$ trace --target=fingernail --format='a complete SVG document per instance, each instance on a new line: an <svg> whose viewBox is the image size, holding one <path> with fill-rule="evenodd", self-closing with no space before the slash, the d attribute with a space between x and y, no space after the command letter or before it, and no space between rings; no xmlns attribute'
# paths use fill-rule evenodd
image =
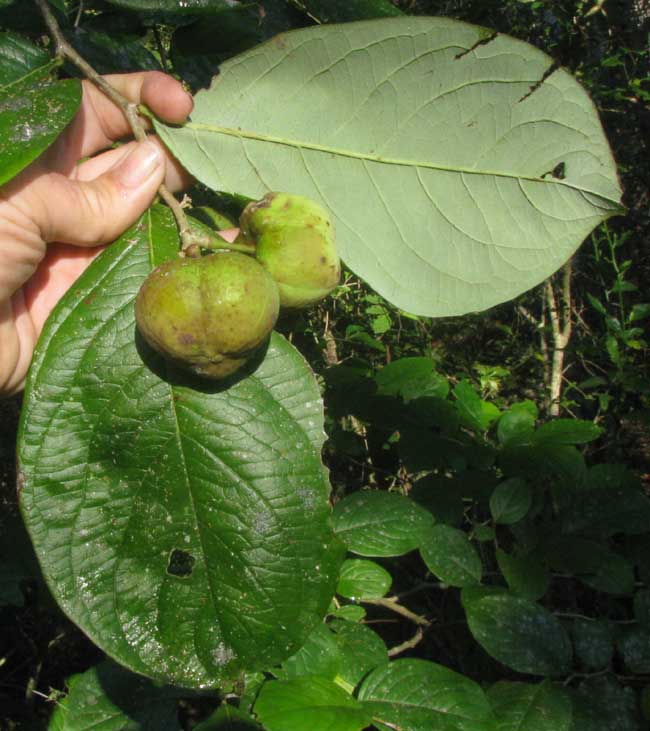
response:
<svg viewBox="0 0 650 731"><path fill-rule="evenodd" d="M152 142L146 141L138 144L119 165L116 172L121 183L125 186L131 188L137 188L144 184L158 168L162 162L162 157L159 148Z"/></svg>

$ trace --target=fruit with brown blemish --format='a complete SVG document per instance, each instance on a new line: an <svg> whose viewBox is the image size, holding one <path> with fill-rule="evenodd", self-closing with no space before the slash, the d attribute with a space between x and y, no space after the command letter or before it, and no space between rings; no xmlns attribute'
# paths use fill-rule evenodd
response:
<svg viewBox="0 0 650 731"><path fill-rule="evenodd" d="M252 257L236 252L223 251L200 257L177 258L164 263L151 272L141 287L135 302L136 321L139 331L150 346L170 360L204 377L218 379L229 376L241 367L269 337L279 314L279 295L277 286L267 271Z"/></svg>
<svg viewBox="0 0 650 731"><path fill-rule="evenodd" d="M283 307L298 308L308 307L328 295L339 283L341 271L339 258L335 246L333 225L326 210L316 202L302 196L280 193L269 193L261 200L247 204L240 218L240 227L244 236L254 241L256 245L255 257L277 283L280 293L280 302Z"/></svg>

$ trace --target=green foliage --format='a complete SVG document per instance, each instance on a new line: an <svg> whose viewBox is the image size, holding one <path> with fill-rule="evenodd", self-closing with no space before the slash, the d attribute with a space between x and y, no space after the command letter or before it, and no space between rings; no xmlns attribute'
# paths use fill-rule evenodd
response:
<svg viewBox="0 0 650 731"><path fill-rule="evenodd" d="M614 13L590 12L591 3L290 0L270 3L229 0L58 0L52 3L67 39L102 73L163 68L196 89L207 86L221 64L220 82L199 94L190 126L156 128L184 165L217 194L196 185L190 192L201 220L213 227L232 226L248 199L271 188L309 195L332 208L345 261L375 292L348 270L333 298L310 312L284 316L267 352L240 377L212 386L175 371L134 336L133 299L150 267L176 254L178 238L169 212L157 204L85 272L50 318L38 348L24 401L19 448L22 513L52 596L72 621L120 666L106 659L66 621L49 598L28 540L11 514L0 524L0 703L0 726L76 731L93 728L217 731L389 731L641 731L650 669L650 503L645 484L622 462L629 454L643 474L643 446L627 450L626 423L643 424L649 401L645 244L648 180L641 159L650 52ZM0 1L0 184L8 181L46 150L74 116L81 98L77 69L54 61L33 3ZM592 102L569 72L554 68L560 61L592 94L615 150L632 218L597 227L574 261L574 325L560 419L545 419L542 372L550 357L537 338L553 328L541 317L533 334L521 313L538 313L534 292L484 314L432 321L413 312L441 315L488 307L533 286L556 269L600 221L621 211L618 174ZM317 24L381 18L385 21L337 27ZM484 24L510 34L494 37Z"/></svg>

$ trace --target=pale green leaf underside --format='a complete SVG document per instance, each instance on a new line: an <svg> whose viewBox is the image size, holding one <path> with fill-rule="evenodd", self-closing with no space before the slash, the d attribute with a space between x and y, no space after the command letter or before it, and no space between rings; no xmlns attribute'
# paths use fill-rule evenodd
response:
<svg viewBox="0 0 650 731"><path fill-rule="evenodd" d="M622 211L615 165L593 105L584 90L563 69L550 72L552 59L531 46L501 34L492 38L486 29L447 19L410 17L315 27L284 34L225 63L209 90L197 93L190 123L178 128L157 124L158 133L192 174L212 188L259 197L270 189L296 192L318 199L333 212L341 253L346 264L395 305L418 314L441 316L483 309L510 298L540 282L561 265L600 221ZM564 163L564 180L551 175Z"/></svg>
<svg viewBox="0 0 650 731"><path fill-rule="evenodd" d="M133 300L151 265L178 249L177 233L169 209L156 207L97 259L54 311L40 341L26 390L19 441L22 478L21 507L47 582L66 613L109 655L138 672L186 686L210 686L245 669L265 668L295 653L325 612L336 584L338 562L332 550L327 482L319 454L323 439L322 407L315 379L299 354L281 336L273 336L266 358L253 374L225 388L189 379L170 369L136 339Z"/></svg>

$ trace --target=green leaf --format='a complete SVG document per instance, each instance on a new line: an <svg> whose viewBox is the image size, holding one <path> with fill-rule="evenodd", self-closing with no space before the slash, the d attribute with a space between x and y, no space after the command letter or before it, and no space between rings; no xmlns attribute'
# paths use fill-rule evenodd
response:
<svg viewBox="0 0 650 731"><path fill-rule="evenodd" d="M341 665L341 655L339 647L330 630L323 624L319 624L298 652L284 662L280 671L273 671L276 676L281 679L292 679L300 676L317 675L333 680L336 676Z"/></svg>
<svg viewBox="0 0 650 731"><path fill-rule="evenodd" d="M102 74L131 72L145 70L161 70L160 64L146 46L143 39L126 34L114 32L109 33L81 28L75 28L73 32L67 34L68 39L71 44L93 67L97 72ZM78 75L79 71L71 64L70 72L74 75Z"/></svg>
<svg viewBox="0 0 650 731"><path fill-rule="evenodd" d="M571 660L571 644L565 631L556 618L542 607L522 597L504 593L485 596L465 604L468 624L473 636L488 653L500 662L518 672L536 675L558 676L568 672Z"/></svg>
<svg viewBox="0 0 650 731"><path fill-rule="evenodd" d="M336 593L344 597L357 600L380 598L389 591L392 581L390 573L377 563L368 560L348 559L342 564Z"/></svg>
<svg viewBox="0 0 650 731"><path fill-rule="evenodd" d="M193 727L193 731L262 731L262 729L250 716L241 710L228 704L224 704L209 717Z"/></svg>
<svg viewBox="0 0 650 731"><path fill-rule="evenodd" d="M628 535L641 534L647 532L650 525L650 500L638 490L625 487L602 487L574 492L569 505L560 514L560 524L563 533L574 533L604 538L620 533Z"/></svg>
<svg viewBox="0 0 650 731"><path fill-rule="evenodd" d="M389 660L386 647L382 639L368 625L342 620L334 620L329 625L341 653L341 662L338 678L351 687L355 687L371 670L387 664Z"/></svg>
<svg viewBox="0 0 650 731"><path fill-rule="evenodd" d="M502 681L492 686L488 692L488 697L491 702L498 720L498 731L567 731L571 728L572 708L570 699L565 690L546 681L536 685Z"/></svg>
<svg viewBox="0 0 650 731"><path fill-rule="evenodd" d="M187 376L166 363L136 339L133 302L141 283L154 264L177 254L178 234L169 209L157 205L94 262L54 310L40 339L25 394L19 438L19 458L23 483L21 507L47 581L61 607L95 643L124 665L140 673L190 687L211 685L245 671L270 667L298 650L325 613L335 588L341 556L330 530L329 489L319 454L324 436L322 406L315 378L300 354L280 336L273 335L264 361L250 375L215 384Z"/></svg>
<svg viewBox="0 0 650 731"><path fill-rule="evenodd" d="M544 280L566 260L593 228L606 218L622 212L615 165L594 108L587 94L565 70L554 69L552 59L528 44L480 27L444 18L404 17L333 26L322 25L284 34L223 64L217 82L197 95L191 121L181 128L155 123L160 136L185 167L202 182L214 190L237 191L258 199L269 190L287 190L314 198L333 212L341 254L346 264L395 306L417 315L442 316L483 309L508 299ZM566 171L561 179L552 173L562 162Z"/></svg>
<svg viewBox="0 0 650 731"><path fill-rule="evenodd" d="M499 567L512 593L533 601L540 599L548 589L550 578L549 571L531 556L517 556L509 554L498 548L496 548L496 557Z"/></svg>
<svg viewBox="0 0 650 731"><path fill-rule="evenodd" d="M0 85L0 186L10 180L38 157L53 143L75 115L81 100L81 87L78 80L70 79L49 83L41 79L52 69L51 63L26 73L21 77Z"/></svg>
<svg viewBox="0 0 650 731"><path fill-rule="evenodd" d="M482 566L480 557L464 532L444 524L440 524L433 527L426 535L420 547L420 552L425 563L431 572L437 576L441 581L449 585L458 587L469 586L480 583L482 575Z"/></svg>
<svg viewBox="0 0 650 731"><path fill-rule="evenodd" d="M498 408L492 404L482 400L469 382L464 380L458 383L454 389L453 393L456 398L455 404L461 419L465 426L476 431L485 431L490 425L500 414Z"/></svg>
<svg viewBox="0 0 650 731"><path fill-rule="evenodd" d="M614 651L614 645L612 631L606 622L593 620L576 618L572 622L570 628L576 658L588 671L598 671L608 666L612 659Z"/></svg>
<svg viewBox="0 0 650 731"><path fill-rule="evenodd" d="M161 12L175 14L186 14L190 15L199 14L208 14L221 11L224 7L228 5L228 0L105 0L111 4L123 8L143 12Z"/></svg>
<svg viewBox="0 0 650 731"><path fill-rule="evenodd" d="M406 402L419 397L430 397L445 399L450 391L447 379L435 372L433 359L423 357L410 357L397 360L383 367L375 377L377 383L379 395L399 396Z"/></svg>
<svg viewBox="0 0 650 731"><path fill-rule="evenodd" d="M573 724L570 731L641 731L642 727L639 722L637 712L637 700L635 690L630 687L622 687L614 677L607 676L588 679L581 683L578 689L572 692L573 711Z"/></svg>
<svg viewBox="0 0 650 731"><path fill-rule="evenodd" d="M380 491L359 491L348 496L335 505L333 516L334 532L350 551L363 556L376 557L384 557L402 555L415 549L420 545L427 530L432 525L432 516L424 509L408 498L395 493Z"/></svg>
<svg viewBox="0 0 650 731"><path fill-rule="evenodd" d="M560 536L550 540L545 547L546 559L554 570L573 575L587 585L599 591L614 594L627 594L632 592L634 587L634 571L632 565L622 556L612 551L605 545L599 542L571 536Z"/></svg>
<svg viewBox="0 0 650 731"><path fill-rule="evenodd" d="M556 419L541 425L534 434L534 443L541 445L567 445L582 444L590 442L598 438L603 432L602 428L590 421L575 419Z"/></svg>
<svg viewBox="0 0 650 731"><path fill-rule="evenodd" d="M45 75L51 67L51 60L49 54L42 49L34 45L27 39L15 33L9 32L0 32L0 87L4 88L11 83L22 79L31 73L41 69Z"/></svg>
<svg viewBox="0 0 650 731"><path fill-rule="evenodd" d="M650 303L636 303L633 307L629 318L630 322L636 322L650 317Z"/></svg>
<svg viewBox="0 0 650 731"><path fill-rule="evenodd" d="M518 477L513 477L502 482L497 486L490 498L490 510L495 523L510 524L518 522L527 514L531 507L533 497L531 488L524 480Z"/></svg>
<svg viewBox="0 0 650 731"><path fill-rule="evenodd" d="M106 661L79 675L73 676L68 682L69 691L67 697L57 704L48 726L49 731L89 731L100 728L104 731L121 731L125 729L136 731L179 731L181 727L177 717L177 690L157 686L151 682L132 673L111 662Z"/></svg>
<svg viewBox="0 0 650 731"><path fill-rule="evenodd" d="M377 720L376 725L383 730L396 727L405 731L430 731L437 729L444 731L496 731L495 719L489 704L481 688L471 680L441 665L417 659L400 659L373 671L363 682L358 694L359 699L370 709Z"/></svg>
<svg viewBox="0 0 650 731"><path fill-rule="evenodd" d="M409 496L416 502L426 508L433 516L436 523L442 523L457 527L462 523L464 515L463 490L463 480L458 477L451 479L437 475L430 474L414 482Z"/></svg>
<svg viewBox="0 0 650 731"><path fill-rule="evenodd" d="M328 679L313 676L284 681L270 681L262 687L254 708L256 714L264 726L269 731L348 731L362 731L371 721L370 711L340 687Z"/></svg>
<svg viewBox="0 0 650 731"><path fill-rule="evenodd" d="M350 604L329 610L330 615L337 618L351 622L359 622L364 619L367 613L363 607L354 604Z"/></svg>
<svg viewBox="0 0 650 731"><path fill-rule="evenodd" d="M616 646L628 671L637 674L646 674L650 673L650 629L646 627L632 627L624 630L620 637L616 639Z"/></svg>
<svg viewBox="0 0 650 731"><path fill-rule="evenodd" d="M500 443L505 446L526 444L531 442L534 429L534 425L538 415L536 406L531 401L526 401L513 404L508 411L504 413L498 421L497 432L498 438Z"/></svg>
<svg viewBox="0 0 650 731"><path fill-rule="evenodd" d="M305 8L309 15L322 23L339 23L374 18L399 16L403 14L390 0L298 0L297 4Z"/></svg>

